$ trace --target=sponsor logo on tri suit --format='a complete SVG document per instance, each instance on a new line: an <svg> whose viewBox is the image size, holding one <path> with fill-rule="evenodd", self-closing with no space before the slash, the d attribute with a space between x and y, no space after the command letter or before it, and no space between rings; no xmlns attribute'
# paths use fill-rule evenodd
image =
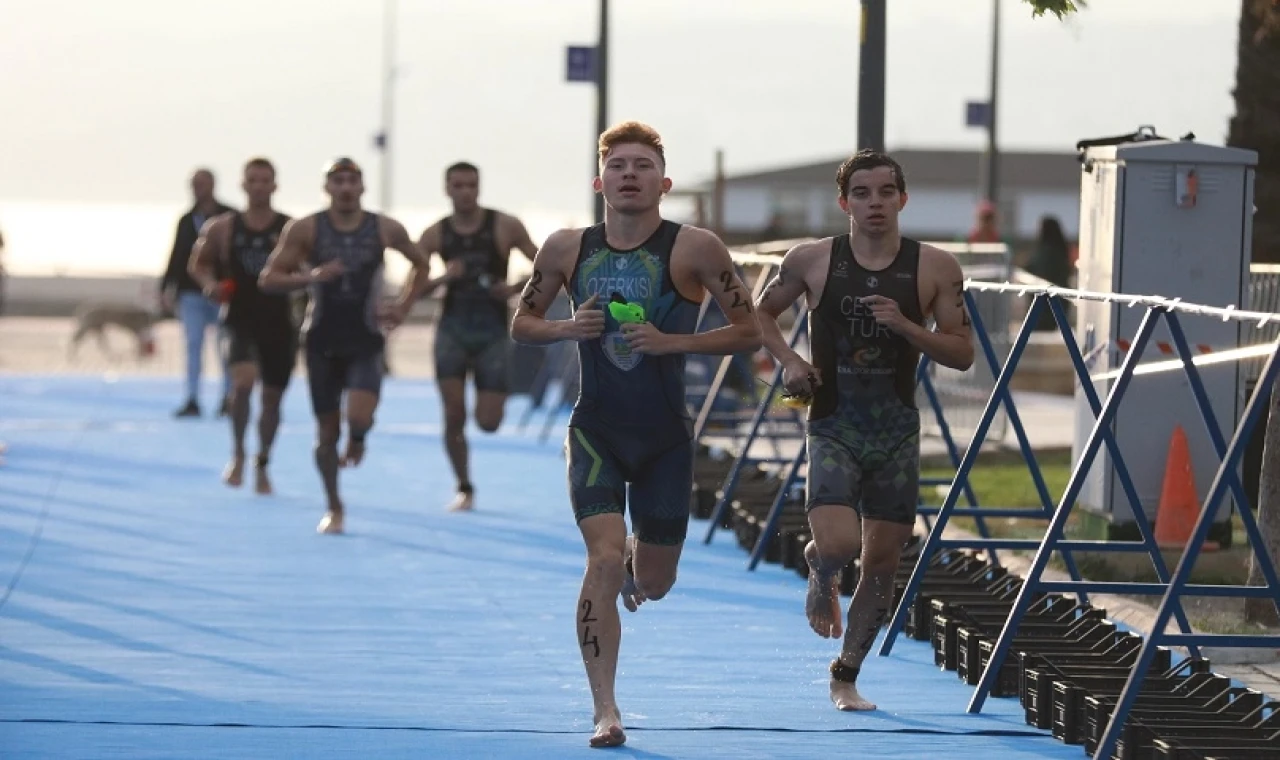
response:
<svg viewBox="0 0 1280 760"><path fill-rule="evenodd" d="M602 252L594 262L589 258L583 270L582 290L587 297L593 294L598 295L598 303L607 310L607 305L616 293L629 302L642 304L647 312L652 306L652 302L661 273L661 268L650 254L642 250L623 256ZM600 340L603 352L612 364L623 371L629 371L639 365L644 356L632 351L619 325L610 325L617 328L602 335Z"/></svg>
<svg viewBox="0 0 1280 760"><path fill-rule="evenodd" d="M855 338L868 339L891 338L890 329L876 321L870 309L857 298L853 296L846 296L841 299L840 306L841 313L848 319L850 327L850 336Z"/></svg>
<svg viewBox="0 0 1280 760"><path fill-rule="evenodd" d="M257 277L262 271L277 241L277 236L273 235L268 237L254 236L246 246L245 236L238 233L235 237L235 245L241 265L248 275Z"/></svg>

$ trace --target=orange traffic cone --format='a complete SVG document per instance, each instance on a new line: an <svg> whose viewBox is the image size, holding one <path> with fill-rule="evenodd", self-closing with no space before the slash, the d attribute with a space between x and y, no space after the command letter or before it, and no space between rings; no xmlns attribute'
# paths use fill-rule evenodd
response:
<svg viewBox="0 0 1280 760"><path fill-rule="evenodd" d="M1177 424L1171 437L1161 495L1157 511L1154 532L1158 546L1162 549L1184 549L1194 530L1201 509L1185 432L1181 426ZM1211 551L1216 550L1220 547L1216 542L1206 541L1202 548Z"/></svg>

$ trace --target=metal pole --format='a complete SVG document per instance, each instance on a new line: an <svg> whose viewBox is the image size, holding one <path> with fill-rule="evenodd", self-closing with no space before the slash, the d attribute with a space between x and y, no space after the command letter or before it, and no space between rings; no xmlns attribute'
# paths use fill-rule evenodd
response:
<svg viewBox="0 0 1280 760"><path fill-rule="evenodd" d="M998 180L999 154L997 144L998 102L1000 36L1000 0L993 0L993 16L988 127L987 162L985 196L993 205L998 203Z"/></svg>
<svg viewBox="0 0 1280 760"><path fill-rule="evenodd" d="M608 20L609 0L600 0L599 33L595 55L597 103L596 120L596 138L608 129L608 55L609 25ZM604 221L604 199L602 193L593 193L594 209L594 221L598 223ZM592 177L597 176L599 170L597 142L593 139L592 148Z"/></svg>
<svg viewBox="0 0 1280 760"><path fill-rule="evenodd" d="M396 74L396 22L397 0L385 0L384 5L383 51L382 128L379 141L380 155L380 191L379 206L384 213L389 212L392 202L392 158L391 153L392 139L391 135L394 117L394 90Z"/></svg>
<svg viewBox="0 0 1280 760"><path fill-rule="evenodd" d="M857 144L859 149L884 150L886 55L886 38L887 0L861 0L861 22L858 94L858 127Z"/></svg>
<svg viewBox="0 0 1280 760"><path fill-rule="evenodd" d="M715 151L715 172L712 209L713 219L713 229L718 236L723 236L725 231L724 215L725 211L725 189L724 152L721 148Z"/></svg>

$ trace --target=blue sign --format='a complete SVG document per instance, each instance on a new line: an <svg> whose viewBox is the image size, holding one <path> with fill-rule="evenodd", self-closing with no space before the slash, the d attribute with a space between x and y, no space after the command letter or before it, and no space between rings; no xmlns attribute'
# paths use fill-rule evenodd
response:
<svg viewBox="0 0 1280 760"><path fill-rule="evenodd" d="M971 127L988 127L990 122L990 106L988 102L966 102L966 126Z"/></svg>
<svg viewBox="0 0 1280 760"><path fill-rule="evenodd" d="M594 47L580 46L568 46L567 51L567 57L566 61L567 67L566 75L569 82L589 82L594 83L596 79L596 51Z"/></svg>

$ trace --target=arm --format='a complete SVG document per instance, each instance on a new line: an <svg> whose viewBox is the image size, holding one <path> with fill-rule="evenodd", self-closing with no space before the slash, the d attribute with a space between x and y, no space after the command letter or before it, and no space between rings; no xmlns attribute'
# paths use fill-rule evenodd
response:
<svg viewBox="0 0 1280 760"><path fill-rule="evenodd" d="M565 266L565 257L576 250L580 233L570 230L560 230L547 238L541 249L537 251L533 259L534 270L521 295L520 301L512 321L511 336L513 341L527 345L546 345L571 338L568 328L573 325L573 320L546 320L546 313L566 283ZM600 321L603 326L603 312L600 312Z"/></svg>
<svg viewBox="0 0 1280 760"><path fill-rule="evenodd" d="M214 268L215 261L224 257L225 224L226 217L217 216L205 223L194 246L187 266L188 272L206 294L213 293L217 285Z"/></svg>
<svg viewBox="0 0 1280 760"><path fill-rule="evenodd" d="M730 324L705 332L686 335L672 335L673 352L699 354L724 355L758 350L761 345L761 329L750 300L750 293L737 274L729 252L722 241L712 233L695 228L686 231L690 235L688 253L694 263L694 273L699 284L715 298Z"/></svg>
<svg viewBox="0 0 1280 760"><path fill-rule="evenodd" d="M961 371L967 370L974 361L971 324L963 296L963 273L955 257L941 249L923 248L922 255L928 254L930 260L922 270L931 272L935 285L935 296L930 306L937 328L933 330L903 319L899 332L914 346L937 363Z"/></svg>
<svg viewBox="0 0 1280 760"><path fill-rule="evenodd" d="M411 276L406 279L394 308L400 319L407 315L415 302L432 283L429 277L429 258L412 240L403 225L397 221L382 217L384 239L388 248L398 251L412 264Z"/></svg>
<svg viewBox="0 0 1280 760"><path fill-rule="evenodd" d="M300 289L308 286L317 280L313 272L300 271L307 260L310 240L312 232L309 228L310 219L296 219L288 222L282 232L276 248L272 253L259 278L259 287L265 292L281 292Z"/></svg>
<svg viewBox="0 0 1280 760"><path fill-rule="evenodd" d="M183 259L179 244L183 236L182 231L184 224L190 222L185 214L179 221L175 232L174 241L166 268L160 282L160 290L162 294L172 287L176 286L179 274L183 266Z"/></svg>
<svg viewBox="0 0 1280 760"><path fill-rule="evenodd" d="M518 250L530 261L534 261L538 251L538 246L534 243L525 226L518 218L507 216L509 228L509 235L508 239L512 241L512 246ZM517 283L507 286L508 290L502 297L507 298L524 290L527 285L527 281L523 283Z"/></svg>
<svg viewBox="0 0 1280 760"><path fill-rule="evenodd" d="M782 365L805 360L790 347L777 322L778 317L793 305L798 298L808 295L806 272L810 258L808 254L812 246L808 243L802 243L788 251L779 267L778 272L765 288L757 300L758 317L761 329L763 346Z"/></svg>
<svg viewBox="0 0 1280 760"><path fill-rule="evenodd" d="M440 253L440 235L438 222L425 229L418 240L418 249L422 254L425 262L424 271L428 273L428 278L425 282L421 291L418 295L419 298L431 294L442 285L456 278L460 273L456 267L451 273L447 264L445 274L437 278L429 278L431 256Z"/></svg>

